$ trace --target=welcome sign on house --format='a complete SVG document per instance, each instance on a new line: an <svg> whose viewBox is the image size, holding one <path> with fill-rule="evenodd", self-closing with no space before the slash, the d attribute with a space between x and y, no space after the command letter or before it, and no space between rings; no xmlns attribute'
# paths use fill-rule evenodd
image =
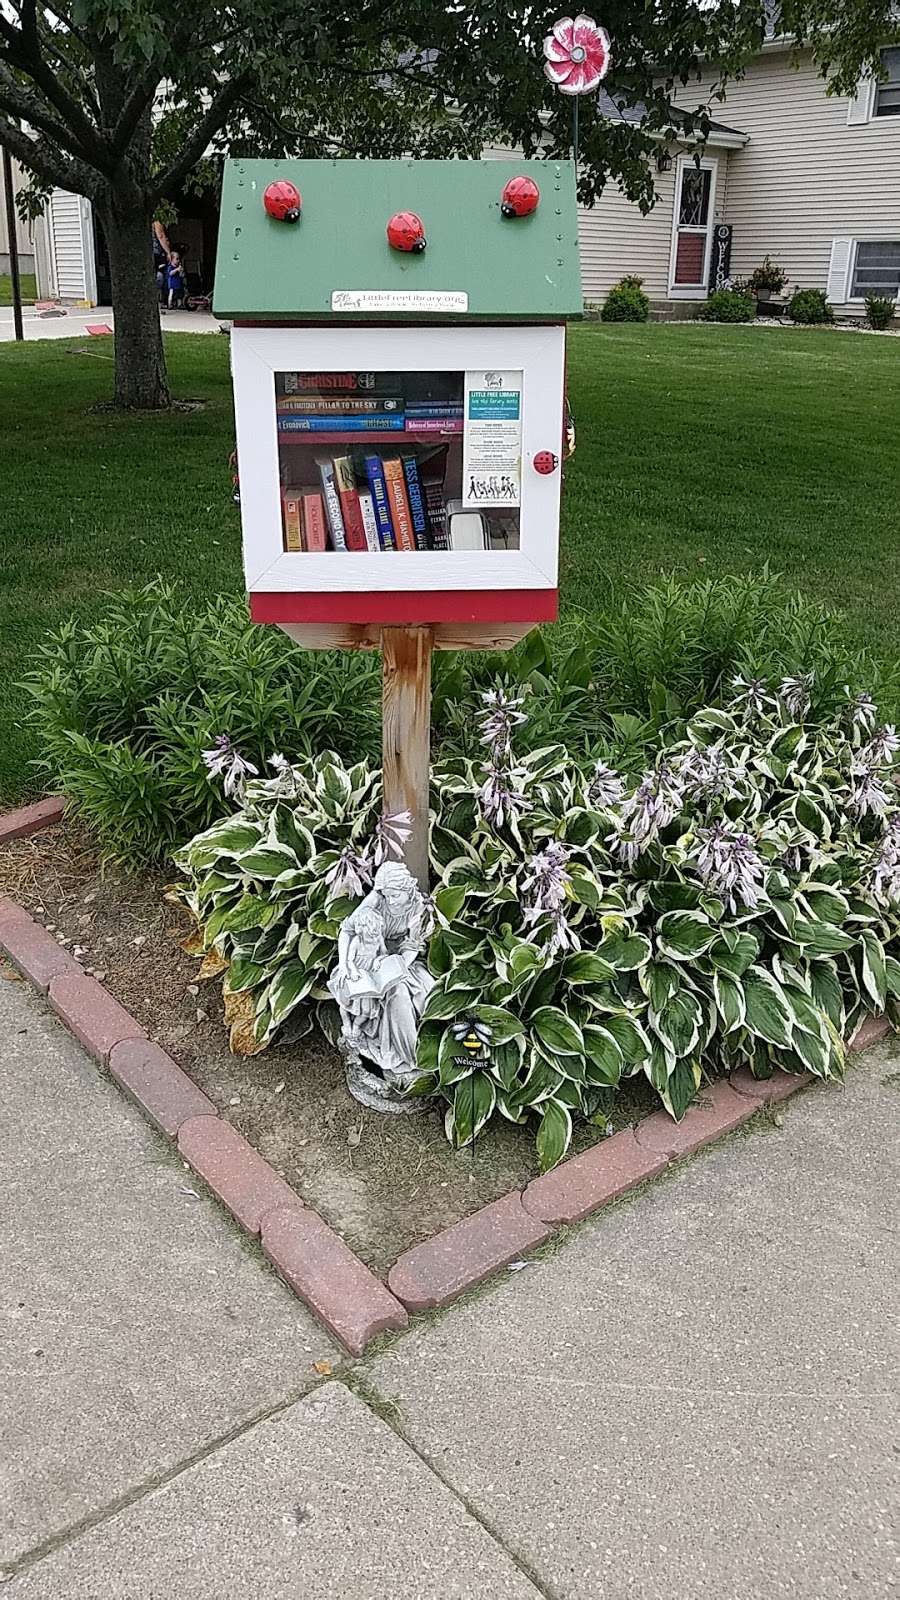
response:
<svg viewBox="0 0 900 1600"><path fill-rule="evenodd" d="M282 627L302 647L380 648L384 663L384 778L386 810L411 812L414 824L405 859L421 883L426 884L431 651L435 648L509 648L533 626L556 618L566 321L582 314L573 164L559 161L243 161L225 164L214 311L230 321L246 582L253 620Z"/></svg>

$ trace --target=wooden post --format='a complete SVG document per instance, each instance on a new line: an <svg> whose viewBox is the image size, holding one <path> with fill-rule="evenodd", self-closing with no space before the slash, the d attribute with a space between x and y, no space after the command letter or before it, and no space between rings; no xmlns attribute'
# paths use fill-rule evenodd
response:
<svg viewBox="0 0 900 1600"><path fill-rule="evenodd" d="M431 669L433 630L430 626L386 627L381 632L383 671L383 782L385 815L409 810L412 817L412 831L404 850L404 861L424 892L428 889Z"/></svg>

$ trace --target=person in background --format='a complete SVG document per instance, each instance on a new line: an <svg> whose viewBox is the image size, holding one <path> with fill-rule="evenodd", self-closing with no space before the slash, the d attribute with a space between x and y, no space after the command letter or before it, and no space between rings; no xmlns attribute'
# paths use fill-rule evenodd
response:
<svg viewBox="0 0 900 1600"><path fill-rule="evenodd" d="M186 294L186 276L179 252L173 250L170 254L167 272L168 304L169 310L178 307L183 308Z"/></svg>
<svg viewBox="0 0 900 1600"><path fill-rule="evenodd" d="M152 227L152 241L154 269L159 297L160 305L167 305L168 299L167 270L171 253L171 247L167 233L161 221L154 220Z"/></svg>

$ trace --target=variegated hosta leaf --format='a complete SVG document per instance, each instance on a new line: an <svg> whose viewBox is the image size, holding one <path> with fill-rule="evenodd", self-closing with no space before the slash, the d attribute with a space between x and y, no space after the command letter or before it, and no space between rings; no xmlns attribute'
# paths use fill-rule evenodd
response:
<svg viewBox="0 0 900 1600"><path fill-rule="evenodd" d="M562 1159L570 1145L572 1134L572 1120L569 1108L558 1100L550 1100L545 1106L536 1138L538 1155L542 1172L548 1171Z"/></svg>
<svg viewBox="0 0 900 1600"><path fill-rule="evenodd" d="M717 931L704 914L698 911L675 911L664 914L660 919L656 930L658 947L662 955L676 961L691 961L706 953L715 942Z"/></svg>
<svg viewBox="0 0 900 1600"><path fill-rule="evenodd" d="M683 988L671 996L660 1011L656 1012L651 1008L648 1014L650 1024L666 1049L677 1058L682 1058L694 1052L699 1040L703 1020L703 1011L695 995Z"/></svg>
<svg viewBox="0 0 900 1600"><path fill-rule="evenodd" d="M790 1047L793 1028L793 1013L784 992L770 972L758 965L753 965L743 977L742 983L744 995L746 1027L757 1037L777 1046Z"/></svg>

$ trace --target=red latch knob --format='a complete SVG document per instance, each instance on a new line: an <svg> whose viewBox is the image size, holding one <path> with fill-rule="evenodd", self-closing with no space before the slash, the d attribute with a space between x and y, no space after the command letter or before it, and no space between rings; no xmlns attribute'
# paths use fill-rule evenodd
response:
<svg viewBox="0 0 900 1600"><path fill-rule="evenodd" d="M551 451L543 450L535 454L533 462L534 469L541 475L550 475L556 470L559 464L559 457Z"/></svg>

